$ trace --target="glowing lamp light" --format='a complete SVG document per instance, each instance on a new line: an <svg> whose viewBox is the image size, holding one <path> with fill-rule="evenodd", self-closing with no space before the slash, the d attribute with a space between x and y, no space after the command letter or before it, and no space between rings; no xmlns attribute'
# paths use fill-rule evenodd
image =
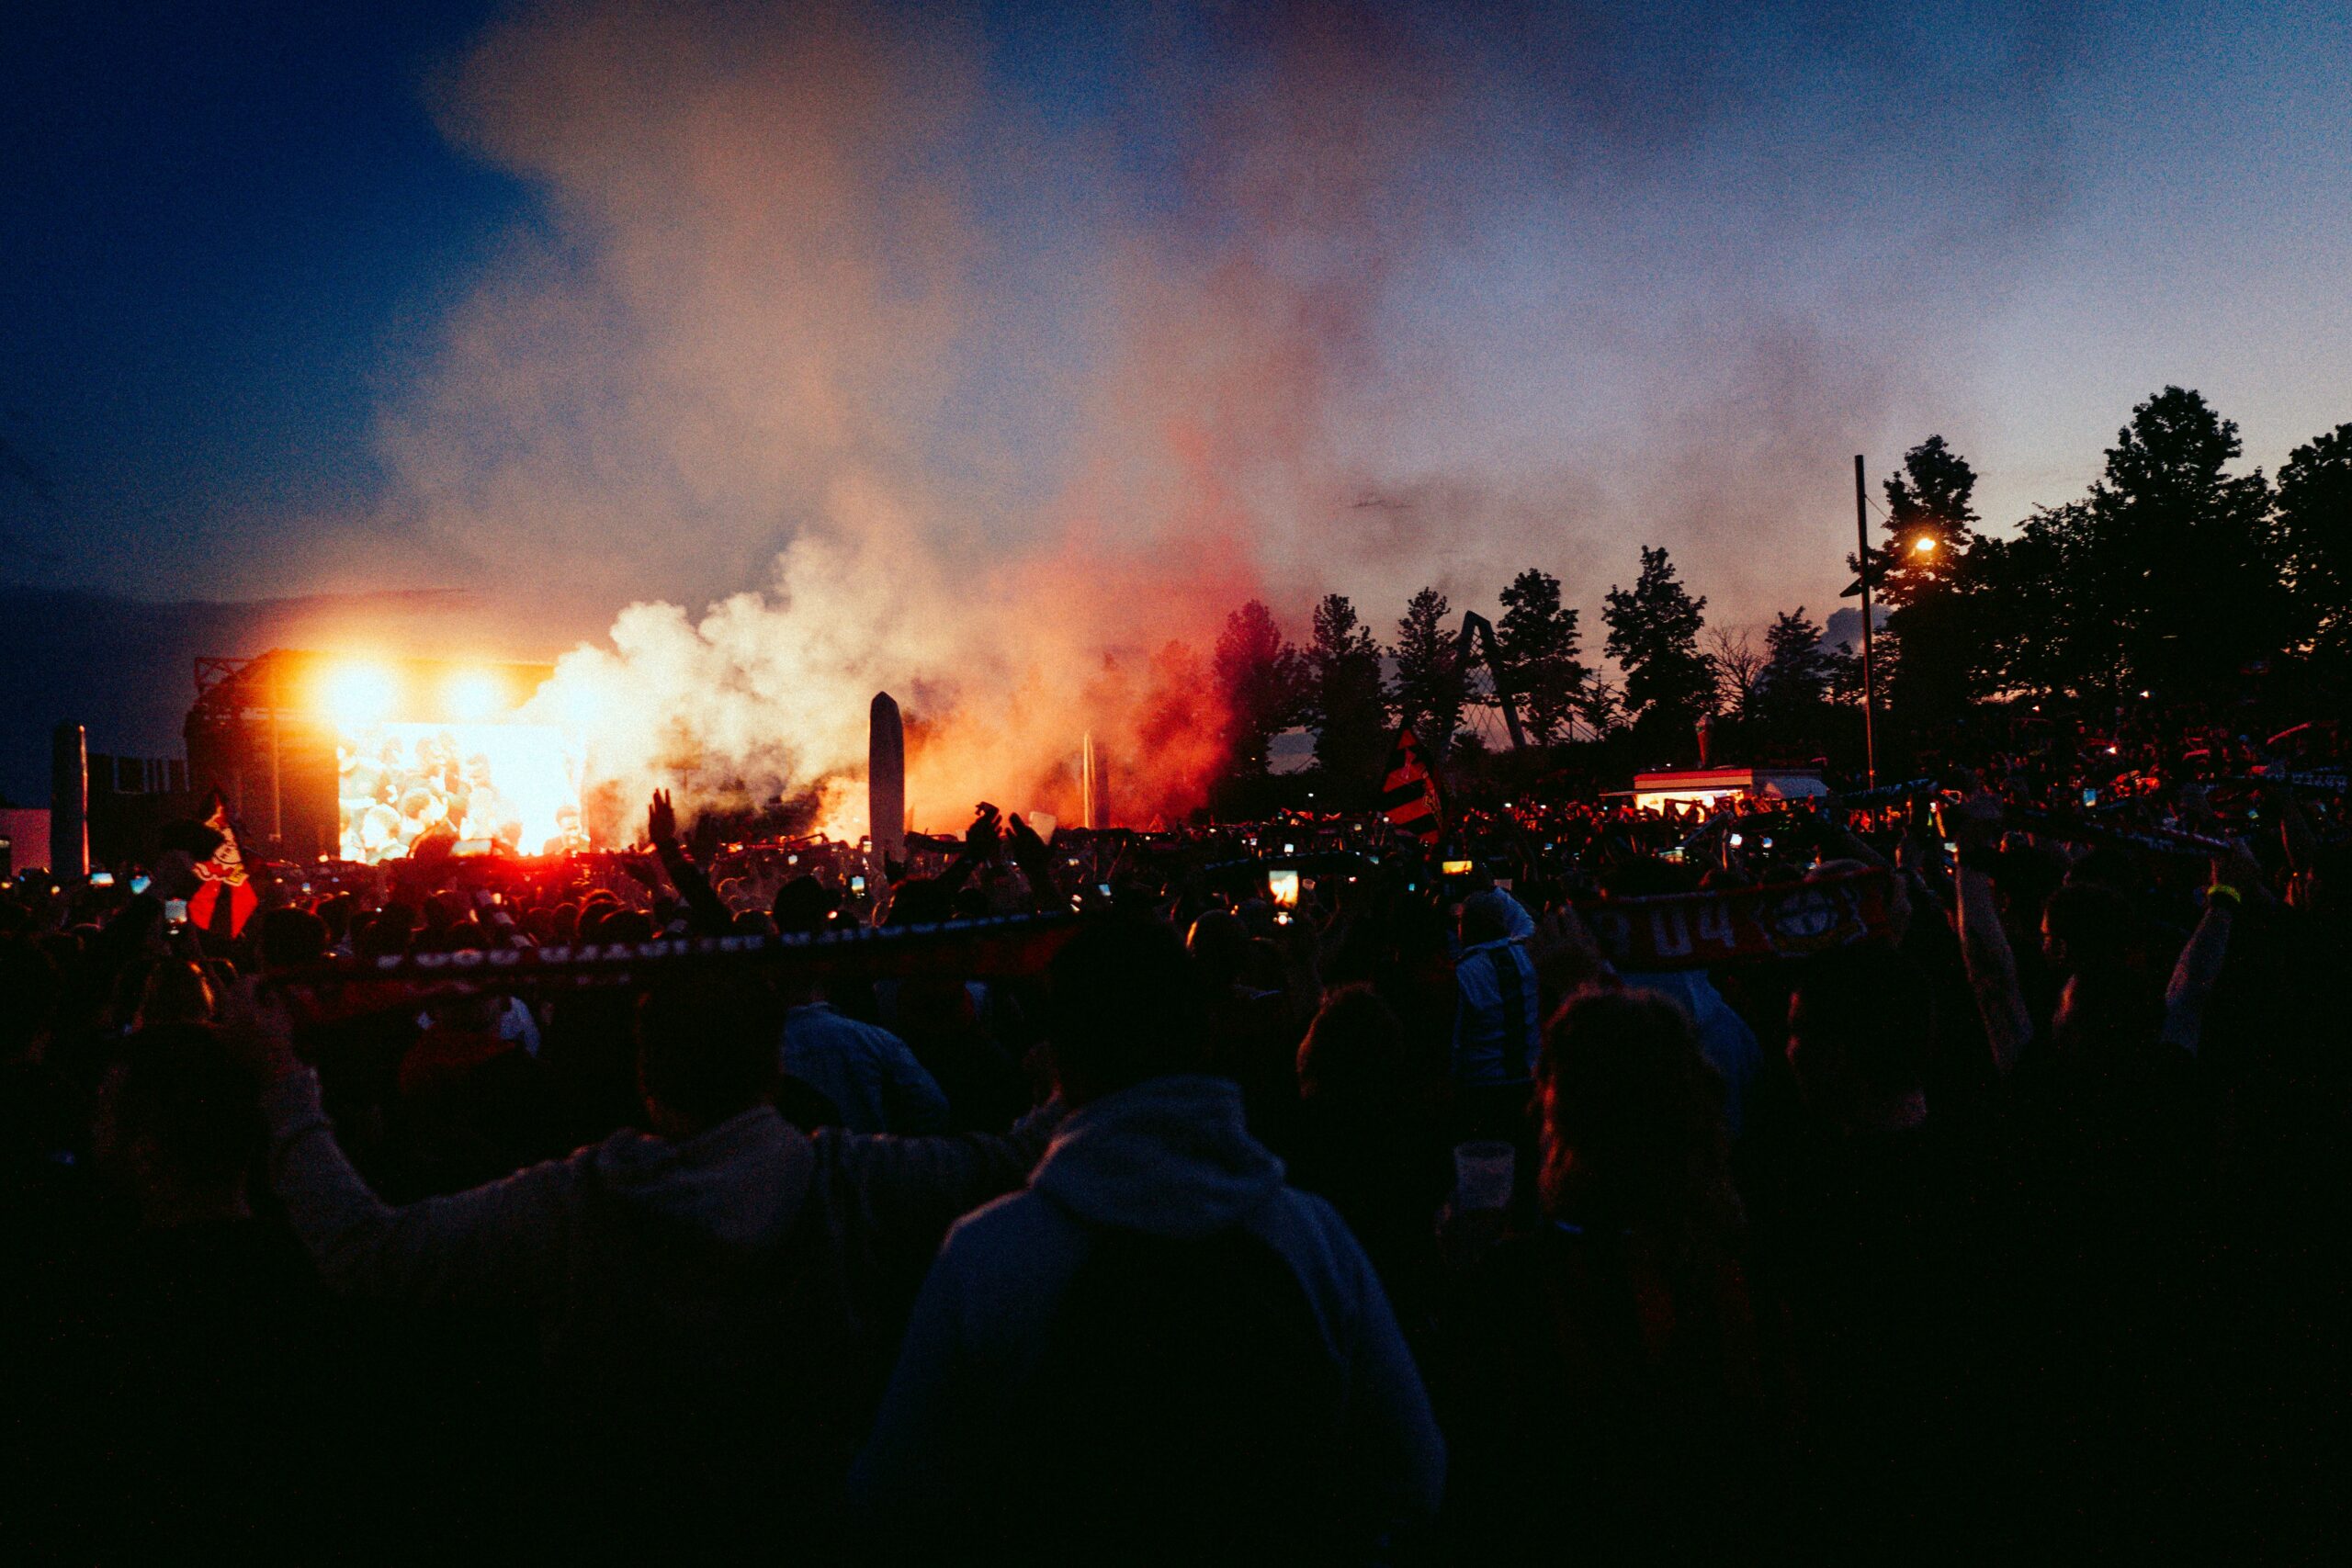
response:
<svg viewBox="0 0 2352 1568"><path fill-rule="evenodd" d="M328 671L320 687L320 705L340 727L348 729L361 728L386 719L394 705L396 688L392 674L384 668L372 664L353 662L337 665Z"/></svg>
<svg viewBox="0 0 2352 1568"><path fill-rule="evenodd" d="M1934 536L1923 534L1916 538L1912 547L1915 553L1922 556L1932 555L1938 547L1938 541Z"/></svg>
<svg viewBox="0 0 2352 1568"><path fill-rule="evenodd" d="M496 680L484 671L465 671L449 680L443 692L443 701L450 717L460 722L474 723L490 719L503 706L503 694Z"/></svg>

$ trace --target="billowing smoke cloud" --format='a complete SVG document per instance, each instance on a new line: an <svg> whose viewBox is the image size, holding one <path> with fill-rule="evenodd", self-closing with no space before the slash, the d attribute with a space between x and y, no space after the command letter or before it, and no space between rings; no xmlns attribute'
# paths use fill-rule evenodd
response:
<svg viewBox="0 0 2352 1568"><path fill-rule="evenodd" d="M958 821L977 797L1069 811L1068 768L1088 729L1109 754L1121 816L1136 821L1193 803L1218 757L1204 660L1225 612L1255 592L1294 615L1327 587L1356 592L1375 625L1423 580L1480 603L1522 565L1546 565L1589 605L1645 540L1695 553L1694 586L1757 612L1783 585L1787 541L1821 526L1855 438L1928 408L1946 374L1907 362L1918 295L1891 279L1942 276L1988 238L1939 213L1848 276L1823 280L1777 248L1813 213L1794 179L1822 151L1808 108L1772 102L1769 85L1889 54L1885 38L1775 44L1673 25L1648 38L1566 6L1487 13L1473 34L1446 8L1361 5L1135 7L1073 24L1056 7L957 20L933 8L587 0L530 7L484 39L439 92L449 133L543 194L545 213L452 317L434 370L387 414L384 440L411 550L554 623L628 603L604 643L567 657L549 703L594 715L602 765L630 789L684 769L705 794L788 792L862 761L867 698L888 688L919 721L910 798L924 826ZM1899 105L1931 134L1974 102L1873 65L1829 96L1845 107ZM2033 105L2007 104L1998 223L2052 176ZM1838 131L1848 182L1903 204L1905 163L1865 126ZM1789 211L1757 217L1757 192L1787 191Z"/></svg>
<svg viewBox="0 0 2352 1568"><path fill-rule="evenodd" d="M633 784L681 771L761 795L809 783L862 757L866 698L891 688L921 723L910 799L925 822L958 819L982 794L1068 809L1067 763L1089 729L1110 758L1122 814L1139 820L1193 804L1218 755L1203 661L1224 614L1263 587L1267 551L1339 471L1331 431L1351 376L1371 379L1370 331L1393 254L1419 239L1430 128L1411 50L1367 15L1318 10L1202 39L1178 17L1127 42L1171 74L1125 88L1156 96L1152 123L1178 138L1149 168L1126 166L1135 142L1113 123L1063 131L1050 107L992 94L989 54L1008 40L846 6L789 10L616 5L537 10L491 37L456 76L447 117L458 135L548 189L551 223L458 312L435 377L400 413L389 438L433 551L493 574L552 575L554 597L611 604L661 590L619 615L608 647L570 656L548 704L594 715L602 765Z"/></svg>

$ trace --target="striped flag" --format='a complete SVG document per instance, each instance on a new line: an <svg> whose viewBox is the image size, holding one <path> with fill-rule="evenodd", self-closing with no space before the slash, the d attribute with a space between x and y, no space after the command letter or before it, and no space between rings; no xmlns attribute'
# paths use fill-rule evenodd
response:
<svg viewBox="0 0 2352 1568"><path fill-rule="evenodd" d="M1441 836L1442 824L1442 802L1436 777L1427 754L1408 725L1401 727L1387 764L1381 804L1389 823L1430 843Z"/></svg>
<svg viewBox="0 0 2352 1568"><path fill-rule="evenodd" d="M216 789L213 798L213 808L204 826L220 840L209 857L193 867L201 883L188 901L188 919L192 925L224 941L234 940L260 903L258 891L254 887L223 800Z"/></svg>

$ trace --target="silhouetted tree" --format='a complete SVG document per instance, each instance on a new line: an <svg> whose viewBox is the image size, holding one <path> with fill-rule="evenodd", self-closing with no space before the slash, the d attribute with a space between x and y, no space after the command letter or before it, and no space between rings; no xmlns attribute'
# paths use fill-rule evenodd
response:
<svg viewBox="0 0 2352 1568"><path fill-rule="evenodd" d="M1655 731L1689 727L1708 705L1713 688L1713 671L1697 647L1706 599L1690 595L1679 581L1666 548L1641 547L1642 570L1633 590L1611 587L1604 601L1604 619L1609 628L1606 649L1625 672L1624 702L1637 727Z"/></svg>
<svg viewBox="0 0 2352 1568"><path fill-rule="evenodd" d="M1960 713L1979 693L1975 678L1982 662L1976 644L1983 623L1970 602L1973 580L1969 558L1981 542L1973 531L1973 492L1978 479L1972 466L1935 434L1906 452L1903 468L1883 482L1889 509L1884 547L1873 551L1873 592L1890 612L1873 652L1882 668L1874 675L1889 707L1917 723L1943 721Z"/></svg>
<svg viewBox="0 0 2352 1568"><path fill-rule="evenodd" d="M2249 661L2299 645L2312 631L2311 602L2288 586L2289 553L2263 474L2232 476L2223 469L2242 450L2235 424L2219 416L2198 392L2169 386L2138 406L2109 451L2103 476L2083 501L2037 509L2012 541L1983 539L1968 555L1964 575L1967 633L1981 682L1999 690L2066 692L2109 701L2136 687L2173 699L2228 685Z"/></svg>
<svg viewBox="0 0 2352 1568"><path fill-rule="evenodd" d="M1605 738L1614 734L1625 725L1622 689L1616 684L1594 673L1586 682L1577 706L1577 716L1596 736Z"/></svg>
<svg viewBox="0 0 2352 1568"><path fill-rule="evenodd" d="M1825 690L1827 699L1832 703L1848 706L1860 706L1864 697L1864 672L1862 658L1855 644L1841 638L1821 651L1821 659L1826 676ZM1873 684L1877 677L1874 668L1870 673ZM1873 664L1876 651L1873 647Z"/></svg>
<svg viewBox="0 0 2352 1568"><path fill-rule="evenodd" d="M1883 525L1889 536L1879 555L1879 570L1872 580L1874 595L1891 609L1898 609L1938 588L1951 584L1974 538L1973 496L1978 479L1972 466L1937 434L1906 452L1902 468L1883 482L1889 513Z"/></svg>
<svg viewBox="0 0 2352 1568"><path fill-rule="evenodd" d="M1795 611L1780 613L1766 632L1763 665L1755 680L1755 705L1759 717L1769 724L1780 726L1802 723L1826 701L1832 671L1831 659L1822 649L1823 628L1799 606Z"/></svg>
<svg viewBox="0 0 2352 1568"><path fill-rule="evenodd" d="M1381 663L1382 652L1346 596L1328 593L1314 609L1312 640L1306 653L1312 677L1310 717L1316 728L1315 757L1329 779L1328 786L1344 805L1376 792L1389 740Z"/></svg>
<svg viewBox="0 0 2352 1568"><path fill-rule="evenodd" d="M2086 501L2035 509L2014 539L1983 537L1969 557L1967 598L1974 680L1987 693L2112 689L2120 679L2120 651L2111 628L2098 624L2103 603L2088 557L2093 549L2091 508Z"/></svg>
<svg viewBox="0 0 2352 1568"><path fill-rule="evenodd" d="M2126 682L2177 694L2233 679L2244 662L2300 642L2305 631L2284 580L2285 558L2273 524L2270 491L2261 473L2232 477L2222 468L2243 450L2234 423L2222 418L2193 390L2170 386L2138 407L2107 455L2106 472L2089 496L2086 536L2069 564L2089 585L2090 627L2113 638ZM2094 659L2086 677L2113 661Z"/></svg>
<svg viewBox="0 0 2352 1568"><path fill-rule="evenodd" d="M1445 595L1427 586L1413 596L1398 626L1393 651L1396 661L1396 700L1399 716L1433 753L1442 755L1460 725L1466 694L1466 675L1457 657L1455 640L1444 626L1451 609Z"/></svg>
<svg viewBox="0 0 2352 1568"><path fill-rule="evenodd" d="M1266 605L1254 599L1230 614L1216 645L1213 660L1214 675L1227 711L1227 775L1253 779L1266 774L1271 738L1299 720L1306 705L1308 681L1306 662L1283 636Z"/></svg>
<svg viewBox="0 0 2352 1568"><path fill-rule="evenodd" d="M1531 743L1545 746L1566 738L1589 671L1581 660L1577 609L1562 605L1559 580L1532 568L1521 573L1498 596L1504 611L1498 626L1498 639L1510 694L1518 699L1520 715Z"/></svg>
<svg viewBox="0 0 2352 1568"><path fill-rule="evenodd" d="M2352 423L2344 423L2293 450L2278 476L2278 499L2279 533L2301 619L2313 628L2320 649L2335 661L2352 658Z"/></svg>
<svg viewBox="0 0 2352 1568"><path fill-rule="evenodd" d="M1745 628L1736 631L1719 626L1708 628L1706 658L1713 675L1715 685L1714 702L1717 711L1740 718L1753 717L1758 681L1768 657Z"/></svg>

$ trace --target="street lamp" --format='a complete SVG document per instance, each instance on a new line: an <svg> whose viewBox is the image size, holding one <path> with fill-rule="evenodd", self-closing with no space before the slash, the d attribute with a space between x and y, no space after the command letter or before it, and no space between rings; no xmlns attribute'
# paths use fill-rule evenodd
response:
<svg viewBox="0 0 2352 1568"><path fill-rule="evenodd" d="M1868 533L1864 455L1856 454L1854 463L1858 548L1858 581L1849 592L1858 593L1860 599L1862 659L1861 668L1867 785L1875 788L1877 782L1875 749L1875 699L1873 675L1871 604L1870 591L1871 552Z"/></svg>
<svg viewBox="0 0 2352 1568"><path fill-rule="evenodd" d="M1939 542L1934 535L1923 533L1916 537L1911 547L1915 554L1924 556L1931 555L1937 550Z"/></svg>

